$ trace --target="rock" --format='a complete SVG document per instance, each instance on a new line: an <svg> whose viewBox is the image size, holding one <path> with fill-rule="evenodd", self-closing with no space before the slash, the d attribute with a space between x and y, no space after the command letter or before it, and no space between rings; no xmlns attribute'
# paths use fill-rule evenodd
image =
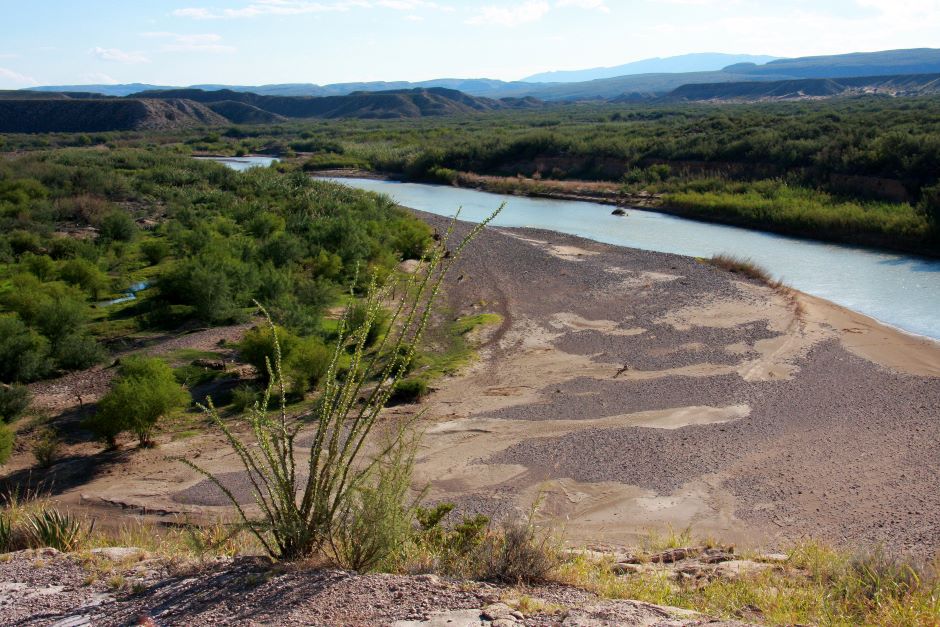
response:
<svg viewBox="0 0 940 627"><path fill-rule="evenodd" d="M787 554L779 553L767 553L765 554L761 554L757 559L757 561L769 563L776 563L780 564L789 561L789 557Z"/></svg>
<svg viewBox="0 0 940 627"><path fill-rule="evenodd" d="M617 208L617 209L612 210L611 215L618 216L626 216L628 215L626 211L625 210L621 208Z"/></svg>
<svg viewBox="0 0 940 627"><path fill-rule="evenodd" d="M714 574L719 577L730 580L736 580L759 574L773 567L771 564L763 563L750 560L733 560L718 564L715 568Z"/></svg>
<svg viewBox="0 0 940 627"><path fill-rule="evenodd" d="M616 563L611 568L612 572L618 575L626 575L639 574L645 570L643 565L626 562L624 563Z"/></svg>
<svg viewBox="0 0 940 627"><path fill-rule="evenodd" d="M434 585L438 585L441 583L441 579L437 575L431 574L423 574L415 576L415 580L429 583Z"/></svg>
<svg viewBox="0 0 940 627"><path fill-rule="evenodd" d="M654 563L672 563L686 559L697 555L701 553L703 549L699 548L677 548L648 556L648 561Z"/></svg>
<svg viewBox="0 0 940 627"><path fill-rule="evenodd" d="M410 274L414 273L420 268L421 262L415 259L409 259L401 262L398 267L400 271Z"/></svg>
<svg viewBox="0 0 940 627"><path fill-rule="evenodd" d="M697 558L700 562L708 564L713 564L735 560L737 558L733 553L733 548L731 551L721 548L711 548L705 550Z"/></svg>
<svg viewBox="0 0 940 627"><path fill-rule="evenodd" d="M500 619L507 619L515 623L515 619L512 615L513 610L507 605L501 602L491 604L482 609L481 615L485 620L496 621Z"/></svg>
<svg viewBox="0 0 940 627"><path fill-rule="evenodd" d="M511 618L500 618L495 620L491 623L492 627L516 627L518 624L514 618L510 617Z"/></svg>
<svg viewBox="0 0 940 627"><path fill-rule="evenodd" d="M146 550L136 547L103 547L90 550L92 554L109 560L118 562L133 558L143 557L146 556Z"/></svg>

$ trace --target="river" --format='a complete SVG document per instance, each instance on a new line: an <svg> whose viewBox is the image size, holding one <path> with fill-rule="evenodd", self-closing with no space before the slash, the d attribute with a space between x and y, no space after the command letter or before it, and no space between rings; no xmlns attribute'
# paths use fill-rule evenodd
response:
<svg viewBox="0 0 940 627"><path fill-rule="evenodd" d="M445 186L380 180L343 178L330 180L355 188L386 194L400 205L448 217L461 207L461 218L470 221L482 220L504 201L507 206L493 224L498 226L548 229L615 245L699 257L708 257L720 253L749 258L792 287L862 313L907 332L940 340L940 260L936 260L845 245L825 243L722 225L700 222L654 212L629 208L627 217L612 216L610 206L597 203L511 196ZM269 165L278 160L268 157L214 158L236 170Z"/></svg>
<svg viewBox="0 0 940 627"><path fill-rule="evenodd" d="M723 253L750 258L792 287L865 314L907 332L940 339L940 261L918 257L851 246L818 242L728 226L694 221L654 212L628 208L626 217L611 216L611 206L595 203L509 196L445 186L365 179L334 179L340 183L357 188L386 194L403 206L441 215L452 215L458 207L462 208L461 219L479 221L505 201L506 207L493 225L548 229L620 246L700 257Z"/></svg>

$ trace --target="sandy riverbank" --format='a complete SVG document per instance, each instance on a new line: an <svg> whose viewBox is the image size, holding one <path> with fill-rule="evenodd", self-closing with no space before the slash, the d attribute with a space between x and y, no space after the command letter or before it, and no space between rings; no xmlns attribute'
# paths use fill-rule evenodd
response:
<svg viewBox="0 0 940 627"><path fill-rule="evenodd" d="M882 542L898 548L921 549L940 547L940 495L934 487L940 456L940 347L936 342L911 336L823 300L800 294L788 295L684 257L614 247L551 232L508 229L484 233L461 264L462 280L449 292L455 312L496 311L504 316L505 325L473 371L447 384L433 397L419 474L432 485L432 498L455 499L467 508L488 511L544 500L543 514L560 522L573 541L627 545L647 529L692 526L695 531L739 542L776 544L809 537L853 544Z"/></svg>

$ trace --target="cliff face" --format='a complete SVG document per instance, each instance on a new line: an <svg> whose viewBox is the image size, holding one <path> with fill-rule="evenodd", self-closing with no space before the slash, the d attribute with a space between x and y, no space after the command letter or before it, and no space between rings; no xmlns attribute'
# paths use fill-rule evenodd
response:
<svg viewBox="0 0 940 627"><path fill-rule="evenodd" d="M200 103L178 99L45 99L0 100L0 132L10 133L59 132L98 132L120 130L155 130L226 124L228 120Z"/></svg>

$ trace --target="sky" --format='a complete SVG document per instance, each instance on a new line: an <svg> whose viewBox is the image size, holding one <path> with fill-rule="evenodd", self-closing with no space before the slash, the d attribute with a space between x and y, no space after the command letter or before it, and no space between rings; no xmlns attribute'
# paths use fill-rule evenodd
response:
<svg viewBox="0 0 940 627"><path fill-rule="evenodd" d="M0 0L0 88L13 89L39 85L143 82L158 85L311 83L473 77L517 80L538 72L618 65L636 60L698 52L772 55L786 57L918 47L940 47L940 0L516 0L472 2L463 0L17 0Z"/></svg>

